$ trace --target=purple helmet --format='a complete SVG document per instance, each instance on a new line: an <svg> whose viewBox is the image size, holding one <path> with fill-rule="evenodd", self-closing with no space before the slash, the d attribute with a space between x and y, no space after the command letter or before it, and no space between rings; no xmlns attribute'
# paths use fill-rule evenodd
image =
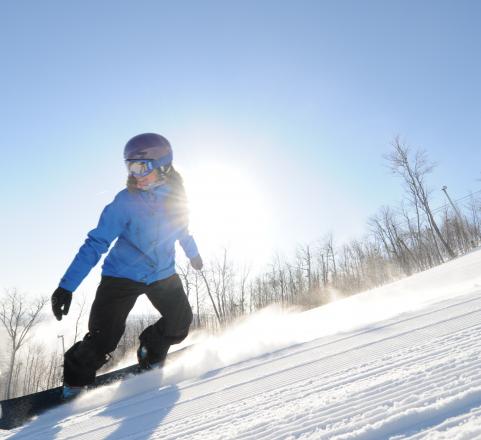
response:
<svg viewBox="0 0 481 440"><path fill-rule="evenodd" d="M171 146L168 140L159 134L151 133L143 133L145 134L140 134L130 139L125 146L124 151L124 161L141 160L153 160L155 168L170 165L173 159L173 154Z"/></svg>

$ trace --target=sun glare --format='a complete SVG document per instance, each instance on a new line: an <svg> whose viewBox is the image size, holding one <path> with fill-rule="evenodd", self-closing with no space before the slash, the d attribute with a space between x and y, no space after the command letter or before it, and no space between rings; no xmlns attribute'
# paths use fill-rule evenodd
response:
<svg viewBox="0 0 481 440"><path fill-rule="evenodd" d="M189 199L190 213L190 228L202 248L202 254L218 255L221 250L226 248L230 256L237 261L257 265L265 261L272 252L271 229L271 216L266 201L263 197L259 187L259 181L237 169L219 164L201 165L184 175Z"/></svg>

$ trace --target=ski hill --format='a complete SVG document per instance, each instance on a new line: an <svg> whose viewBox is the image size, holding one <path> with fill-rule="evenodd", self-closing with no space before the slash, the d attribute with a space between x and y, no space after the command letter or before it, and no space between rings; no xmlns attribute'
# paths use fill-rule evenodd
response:
<svg viewBox="0 0 481 440"><path fill-rule="evenodd" d="M441 266L388 285L304 313L270 308L247 318L217 337L195 336L196 344L160 371L155 371L86 393L75 401L44 414L22 427L12 431L1 431L0 438L43 440L62 439L138 439L323 439L327 440L370 439L481 439L481 251L476 251Z"/></svg>

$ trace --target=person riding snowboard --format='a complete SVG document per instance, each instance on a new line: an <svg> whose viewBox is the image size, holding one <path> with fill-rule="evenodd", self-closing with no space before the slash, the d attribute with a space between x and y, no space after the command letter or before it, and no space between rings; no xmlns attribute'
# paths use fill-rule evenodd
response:
<svg viewBox="0 0 481 440"><path fill-rule="evenodd" d="M193 316L191 308L179 277L175 270L175 241L179 242L194 269L201 270L203 265L196 243L188 230L188 217L186 197L182 178L172 165L173 155L170 143L163 136L153 133L144 133L129 139L124 149L124 157L128 172L127 188L119 192L111 203L104 208L97 226L88 235L51 298L52 310L58 321L68 314L72 298L72 294L116 238L116 242L105 259L102 269L102 275L90 313L87 333L83 340L74 344L64 355L64 399L75 395L84 387L93 383L98 369L108 361L124 333L126 320L139 295L146 294L151 303L161 314L160 320L143 330L139 337L138 361L141 368L148 369L155 364L162 364L171 345L179 343L187 337Z"/></svg>

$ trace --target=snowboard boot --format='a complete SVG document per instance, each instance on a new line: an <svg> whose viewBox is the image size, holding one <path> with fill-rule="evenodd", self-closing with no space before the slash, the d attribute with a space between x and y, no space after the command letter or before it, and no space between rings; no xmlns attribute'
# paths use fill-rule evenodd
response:
<svg viewBox="0 0 481 440"><path fill-rule="evenodd" d="M149 370L155 367L156 365L150 361L149 356L149 352L146 346L142 345L138 348L137 353L137 357L139 366L141 370Z"/></svg>
<svg viewBox="0 0 481 440"><path fill-rule="evenodd" d="M156 367L162 367L170 345L163 334L163 329L162 320L157 323L158 324L151 325L144 330L139 337L140 344L137 353L138 363L141 370L149 370Z"/></svg>
<svg viewBox="0 0 481 440"><path fill-rule="evenodd" d="M161 368L164 364L167 353L169 346L164 347L160 350L153 350L142 344L141 344L137 351L137 357L140 370L150 370L154 368Z"/></svg>

